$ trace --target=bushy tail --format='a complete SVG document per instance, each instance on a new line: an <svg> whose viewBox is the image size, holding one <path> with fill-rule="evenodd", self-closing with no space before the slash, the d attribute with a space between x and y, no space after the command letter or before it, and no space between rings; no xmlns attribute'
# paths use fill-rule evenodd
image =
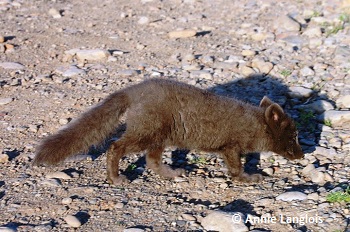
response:
<svg viewBox="0 0 350 232"><path fill-rule="evenodd" d="M49 136L41 142L36 151L36 155L33 162L34 165L44 164L55 164L62 161L68 157L88 150L91 145L95 145L103 141L109 134L113 132L118 124L121 116L129 106L129 100L127 95L123 92L115 92L109 96L99 104L87 111L71 122L64 128L60 130L55 134Z"/></svg>

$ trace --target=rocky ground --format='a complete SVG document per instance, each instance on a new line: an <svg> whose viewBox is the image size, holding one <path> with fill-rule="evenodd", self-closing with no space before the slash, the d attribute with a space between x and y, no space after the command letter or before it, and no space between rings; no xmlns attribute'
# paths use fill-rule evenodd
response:
<svg viewBox="0 0 350 232"><path fill-rule="evenodd" d="M350 2L345 0L298 1L246 0L241 1L177 0L161 1L157 0L81 1L52 0L48 1L0 0L0 164L0 231L225 231L350 231L349 191L350 109ZM38 142L114 91L153 77L176 79L224 95L257 104L265 94L282 105L298 124L300 141L306 154L304 160L290 161L272 153L252 154L247 156L245 166L248 172L264 172L266 176L263 182L254 184L232 182L227 174L223 160L215 154L169 149L164 153L164 162L187 169L187 175L173 180L165 180L146 168L142 153L123 158L122 168L132 183L117 187L106 183L105 147L92 148L89 154L81 155L55 167L32 167L31 162ZM339 194L348 198L333 202L329 199L330 194Z"/></svg>

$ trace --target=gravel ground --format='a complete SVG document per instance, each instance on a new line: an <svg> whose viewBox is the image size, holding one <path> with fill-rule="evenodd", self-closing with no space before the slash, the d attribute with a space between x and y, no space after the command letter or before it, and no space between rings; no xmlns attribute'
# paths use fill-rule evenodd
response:
<svg viewBox="0 0 350 232"><path fill-rule="evenodd" d="M202 0L139 0L72 1L58 0L48 1L0 0L0 183L0 231L276 231L350 231L349 221L350 213L349 204L345 201L332 202L326 197L335 192L346 195L349 184L350 116L350 0L275 1L269 0L216 1ZM266 175L263 182L254 184L231 182L222 159L215 154L169 149L164 154L164 162L187 169L187 175L173 180L165 180L146 168L143 154L134 154L123 159L121 167L132 182L119 187L111 186L106 182L106 157L104 153L108 145L92 148L88 154L80 155L55 167L32 167L31 162L38 142L114 91L153 77L168 78L185 82L217 93L257 104L265 94L281 105L298 123L300 141L306 154L304 160L290 161L272 153L252 154L244 158L246 171L254 173L263 171ZM109 139L118 139L121 131Z"/></svg>

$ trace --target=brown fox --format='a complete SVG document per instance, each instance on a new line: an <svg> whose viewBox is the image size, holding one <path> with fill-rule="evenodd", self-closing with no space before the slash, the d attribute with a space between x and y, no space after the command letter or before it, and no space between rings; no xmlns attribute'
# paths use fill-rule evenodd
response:
<svg viewBox="0 0 350 232"><path fill-rule="evenodd" d="M259 107L248 104L234 99L216 95L210 92L183 83L161 79L151 79L130 87L115 92L76 119L72 121L56 133L46 138L37 148L34 164L55 164L70 156L87 150L90 146L101 142L116 129L120 122L121 117L125 116L126 129L121 138L112 143L107 153L107 179L112 184L120 184L127 180L125 176L119 174L119 160L126 154L146 151L146 165L160 175L170 178L183 174L183 169L174 169L162 163L162 151L169 146L175 146L179 148L194 149L221 154L233 179L238 181L253 182L260 181L263 177L259 174L249 175L243 171L240 155L253 152L271 151L290 159L303 158L303 153L298 141L298 135L296 127L292 119L286 115L280 106L265 97L261 101Z"/></svg>

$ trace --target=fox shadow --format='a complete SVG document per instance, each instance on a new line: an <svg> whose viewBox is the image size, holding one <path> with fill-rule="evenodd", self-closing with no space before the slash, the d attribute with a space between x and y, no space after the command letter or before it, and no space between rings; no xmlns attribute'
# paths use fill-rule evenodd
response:
<svg viewBox="0 0 350 232"><path fill-rule="evenodd" d="M299 133L299 142L304 153L312 153L316 148L319 143L321 131L322 129L317 121L317 115L310 104L321 99L329 101L334 105L334 102L330 101L327 96L321 95L316 91L314 89L311 94L306 97L300 96L296 97L290 89L290 84L285 83L282 79L270 75L260 74L254 74L245 78L241 78L222 84L218 84L208 89L209 91L222 96L232 98L258 106L263 97L267 96L273 101L279 104L284 110L296 123ZM261 172L256 166L260 157L260 153L253 153L246 156L245 170L249 173ZM326 109L318 109L321 111Z"/></svg>

